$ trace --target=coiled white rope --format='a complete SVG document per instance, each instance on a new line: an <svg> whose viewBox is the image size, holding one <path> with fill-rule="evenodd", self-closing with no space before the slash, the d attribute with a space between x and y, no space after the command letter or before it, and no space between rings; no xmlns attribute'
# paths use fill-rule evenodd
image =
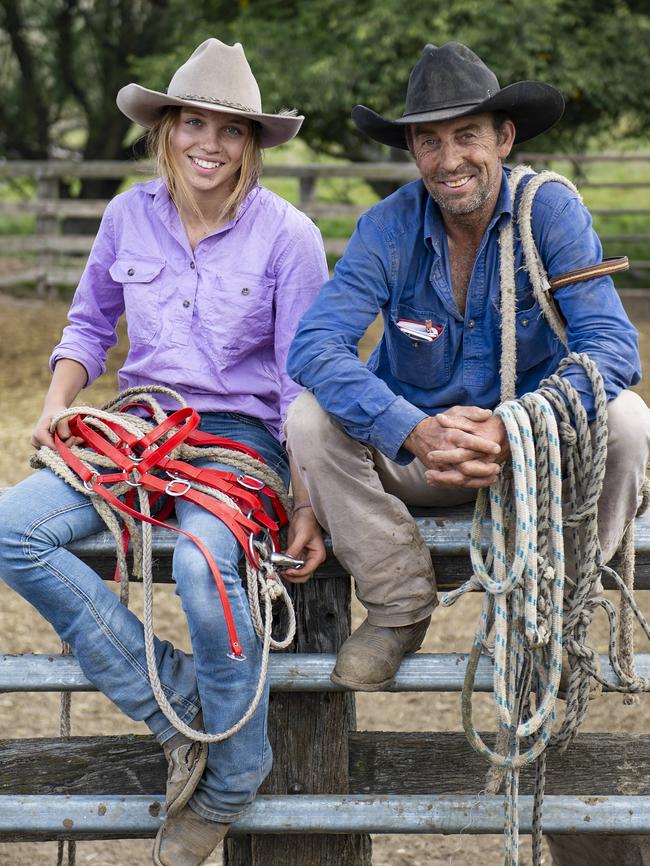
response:
<svg viewBox="0 0 650 866"><path fill-rule="evenodd" d="M633 529L626 534L627 567L624 579L602 564L597 529L597 509L604 477L608 434L605 390L599 372L588 356L571 354L563 360L555 375L541 383L539 390L515 400L517 365L516 327L515 228L520 234L525 264L538 305L559 340L566 346L565 325L549 296L547 276L535 244L532 227L532 204L537 190L548 181L560 182L579 195L570 180L549 171L529 178L514 219L504 224L500 236L501 339L501 403L495 411L507 430L512 465L489 490L479 493L471 533L472 578L462 587L443 596L442 605L451 605L470 589L483 589L485 597L467 668L462 697L463 726L471 746L491 763L491 789L498 789L503 772L506 777L504 837L506 866L518 865L518 771L524 764L537 763L533 826L533 864L541 866L541 828L546 748L552 744L564 749L576 734L588 706L590 676L604 684L595 653L586 643L587 630L597 606L604 608L610 620L610 659L620 682L614 689L628 694L650 689L650 683L634 674L630 619L634 614L650 640L650 629L633 598ZM473 726L472 697L476 667L483 650L494 656L494 699L497 733L495 747L489 748ZM616 611L607 600L593 597L593 585L603 571L609 572L621 587L626 634L618 648ZM576 363L584 368L594 393L596 419L591 429L579 396L562 373ZM571 661L564 719L557 732L552 732L564 650ZM570 538L576 568L575 585L565 592L564 527L571 527ZM513 212L519 183L534 172L525 165L512 170L509 181ZM482 525L490 506L491 534L487 560L482 555ZM565 508L563 513L562 456L565 464Z"/></svg>

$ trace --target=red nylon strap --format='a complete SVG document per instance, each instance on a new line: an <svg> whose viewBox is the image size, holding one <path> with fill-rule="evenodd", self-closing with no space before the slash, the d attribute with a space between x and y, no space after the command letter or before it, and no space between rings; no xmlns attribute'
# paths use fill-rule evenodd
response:
<svg viewBox="0 0 650 866"><path fill-rule="evenodd" d="M256 520L271 531L277 531L286 521L286 514L276 493L269 487L263 484L258 491L253 491L239 483L240 476L223 470L196 467L182 461L167 459L160 467L181 478L190 479L214 488L227 495L246 506L246 510L253 511ZM273 521L265 511L260 497L262 494L268 496L278 519Z"/></svg>
<svg viewBox="0 0 650 866"><path fill-rule="evenodd" d="M185 441L189 445L196 447L214 446L236 451L243 453L261 462L266 463L263 457L250 447L231 439L207 433L195 428L190 432ZM105 421L107 425L122 437L124 441L131 445L140 441L137 437L133 436L116 423ZM119 412L125 413L131 408L139 408L144 410L153 418L153 409L147 404L134 402L125 404L120 407Z"/></svg>
<svg viewBox="0 0 650 866"><path fill-rule="evenodd" d="M215 581L221 602L232 651L234 655L239 656L243 654L242 648L239 642L226 590L219 569L210 552L199 538L177 527L142 513L127 505L103 487L99 482L95 481L92 485L92 490L116 508L139 520L174 531L190 539L201 551L207 562Z"/></svg>
<svg viewBox="0 0 650 866"><path fill-rule="evenodd" d="M244 515L206 494L191 488L178 497L197 503L224 522L237 539L252 564L256 565L248 550L249 534L257 535L259 531L259 526ZM140 484L147 490L153 490L164 493L171 482L149 473L140 479Z"/></svg>
<svg viewBox="0 0 650 866"><path fill-rule="evenodd" d="M187 440L187 444L197 447L209 446L220 447L241 452L263 463L267 463L255 450L248 446L230 439L209 434L199 430L194 430Z"/></svg>
<svg viewBox="0 0 650 866"><path fill-rule="evenodd" d="M166 456L183 441L195 446L216 446L238 451L264 462L253 449L232 440L196 431L201 416L188 406L171 414L142 438L138 438L116 423L110 421L104 422L122 442L118 448L76 415L69 420L71 432L100 454L107 457L124 471L102 474L94 472L78 459L56 433L54 437L57 449L70 468L81 478L85 485L119 510L135 518L182 534L196 544L205 557L215 581L222 606L233 654L241 657L242 652L224 584L216 562L200 539L181 529L164 522L173 509L173 500L179 495L169 490L170 485L185 483L185 478L203 483L227 494L237 501L246 505L257 523L210 496L190 487L179 496L200 505L222 521L235 536L252 566L259 567L249 546L250 537L258 534L260 524L269 530L276 544L278 530L288 519L276 493L261 481L259 489L251 490L245 483L247 477L219 470L201 469L181 461L172 460ZM140 476L138 485L154 493L151 502L165 494L170 495L158 518L145 515L134 508L134 491L127 492L124 503L102 485L127 480L136 469ZM264 509L260 494L270 497L277 518L274 522ZM149 472L154 467L173 473L179 478L166 480ZM168 431L178 427L177 431L157 448L153 447ZM124 527L122 538L125 552L129 541L128 529ZM125 453L125 446L132 452L137 448L144 448L139 457Z"/></svg>
<svg viewBox="0 0 650 866"><path fill-rule="evenodd" d="M192 430L200 423L200 415L188 406L186 409L181 409L171 415L163 422L152 430L140 440L140 444L146 446L142 456L142 460L136 467L138 472L144 473L154 466L164 457L177 447L180 443L184 441ZM147 453L153 444L158 441L166 432L182 423L179 430L155 449Z"/></svg>
<svg viewBox="0 0 650 866"><path fill-rule="evenodd" d="M83 439L86 444L98 453L108 457L125 471L130 473L134 466L132 460L97 431L84 422L79 415L72 417L69 422L71 433Z"/></svg>

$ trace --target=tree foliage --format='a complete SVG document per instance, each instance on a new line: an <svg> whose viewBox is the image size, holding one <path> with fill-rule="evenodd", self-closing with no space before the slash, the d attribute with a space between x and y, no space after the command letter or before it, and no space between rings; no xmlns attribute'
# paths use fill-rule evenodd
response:
<svg viewBox="0 0 650 866"><path fill-rule="evenodd" d="M351 107L360 102L390 118L401 115L409 72L427 41L439 45L452 40L468 44L495 71L502 86L518 80L541 79L561 89L567 101L566 115L558 127L539 141L539 146L568 149L583 147L587 139L600 133L642 135L650 129L650 53L647 49L650 33L650 8L646 0L505 0L488 6L480 0L423 3L419 0L320 0L314 3L296 3L289 11L272 1L252 4L237 23L237 34L246 47L266 98L276 105L296 104L307 116L303 134L317 151L359 159L377 156L348 120Z"/></svg>
<svg viewBox="0 0 650 866"><path fill-rule="evenodd" d="M199 42L213 34L227 42L242 41L261 88L266 110L295 106L308 116L301 135L319 153L361 160L386 156L386 149L363 138L348 118L353 104L364 103L388 117L401 115L408 74L427 41L440 45L452 39L467 43L493 68L502 84L533 77L558 86L568 100L565 117L558 127L537 141L535 147L578 149L593 135L644 135L650 127L650 17L647 0L504 0L487 8L481 0L431 0L347 0L164 0L0 0L0 60L3 98L0 102L0 153L11 158L41 158L61 152L69 124L80 124L86 132L78 147L85 158L124 158L129 122L114 108L115 93L133 79L156 89L164 89L173 71Z"/></svg>

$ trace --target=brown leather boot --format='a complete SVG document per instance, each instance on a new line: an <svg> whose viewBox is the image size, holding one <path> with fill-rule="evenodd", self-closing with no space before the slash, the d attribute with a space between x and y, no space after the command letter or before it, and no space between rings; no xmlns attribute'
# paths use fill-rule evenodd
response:
<svg viewBox="0 0 650 866"><path fill-rule="evenodd" d="M166 812L168 819L177 815L190 799L202 775L206 765L208 756L208 744L192 740L179 733L163 744L163 749L168 762L168 770L166 790ZM190 725L193 729L203 730L203 718L200 711Z"/></svg>
<svg viewBox="0 0 650 866"><path fill-rule="evenodd" d="M353 690L364 691L380 691L391 685L404 655L418 650L422 643L431 619L431 616L414 624L396 627L376 626L370 625L367 620L352 633L339 650L335 666L330 679L336 684Z"/></svg>
<svg viewBox="0 0 650 866"><path fill-rule="evenodd" d="M153 852L153 866L201 866L227 833L231 825L227 823L216 823L203 818L194 812L189 806L185 806L177 816L167 819L160 828L155 840Z"/></svg>

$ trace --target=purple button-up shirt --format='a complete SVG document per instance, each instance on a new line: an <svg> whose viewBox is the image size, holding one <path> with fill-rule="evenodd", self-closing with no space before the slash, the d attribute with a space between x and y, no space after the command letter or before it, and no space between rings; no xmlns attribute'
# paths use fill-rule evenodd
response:
<svg viewBox="0 0 650 866"><path fill-rule="evenodd" d="M287 407L301 389L286 375L286 356L298 321L329 275L319 229L302 213L271 191L257 185L246 197L236 219L212 233L192 250L176 209L162 180L138 184L109 202L69 313L69 323L50 359L51 368L61 357L76 360L88 371L88 385L104 371L107 351L116 341L116 325L122 313L126 312L130 349L119 375L119 389L152 384L165 385L179 392L198 411L226 411L243 413L258 418L279 438Z"/></svg>

